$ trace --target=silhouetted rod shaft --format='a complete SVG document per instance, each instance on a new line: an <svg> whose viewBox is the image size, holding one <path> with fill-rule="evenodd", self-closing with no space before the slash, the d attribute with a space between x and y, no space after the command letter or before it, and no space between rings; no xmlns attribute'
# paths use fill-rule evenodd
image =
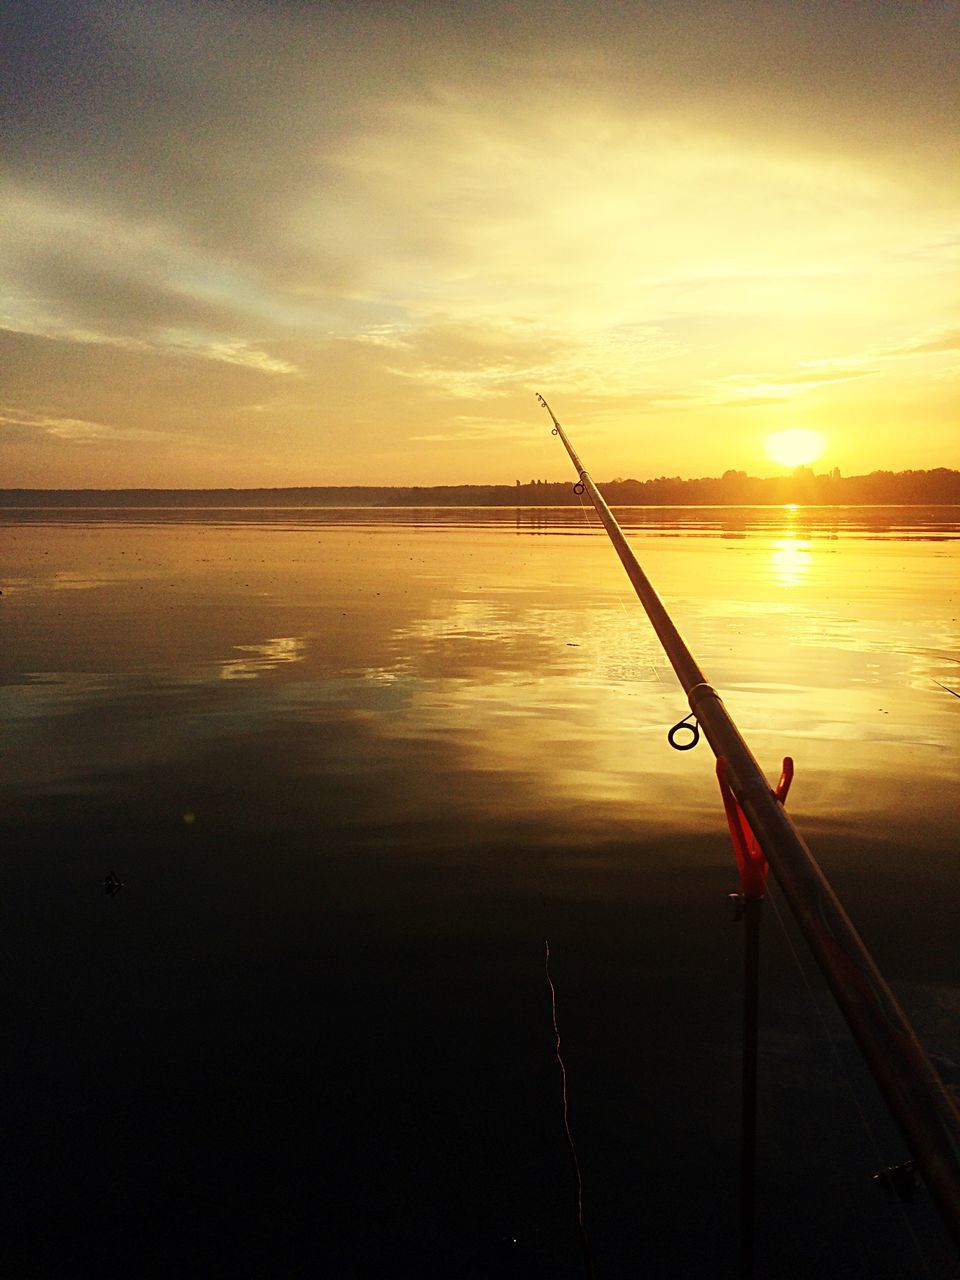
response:
<svg viewBox="0 0 960 1280"><path fill-rule="evenodd" d="M543 402L677 675L693 711L716 757L726 758L729 783L850 1028L954 1241L960 1246L960 1114L888 986L817 863L772 790L715 689L709 685L635 557L613 515L548 406Z"/></svg>

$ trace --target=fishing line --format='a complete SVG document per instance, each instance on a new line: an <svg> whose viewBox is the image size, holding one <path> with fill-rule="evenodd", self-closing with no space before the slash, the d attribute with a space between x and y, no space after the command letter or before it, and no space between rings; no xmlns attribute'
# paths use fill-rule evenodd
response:
<svg viewBox="0 0 960 1280"><path fill-rule="evenodd" d="M820 1003L788 929L771 882L767 881L767 896L772 906L782 934L786 942L828 1044L835 1068L858 1116L879 1170L889 1163L880 1148L879 1143L840 1054L838 1043L829 1026ZM902 1223L911 1242L917 1259L925 1274L930 1277L935 1276L932 1267L925 1253L899 1193L891 1188Z"/></svg>
<svg viewBox="0 0 960 1280"><path fill-rule="evenodd" d="M564 1131L575 1179L577 1221L586 1272L591 1279L595 1276L590 1246L585 1227L583 1208L582 1176L569 1118L568 1077L561 1049L561 1038L558 1024L556 991L550 972L550 942L545 938L545 972L550 994L552 1024L555 1040L554 1049L561 1075L561 1106Z"/></svg>

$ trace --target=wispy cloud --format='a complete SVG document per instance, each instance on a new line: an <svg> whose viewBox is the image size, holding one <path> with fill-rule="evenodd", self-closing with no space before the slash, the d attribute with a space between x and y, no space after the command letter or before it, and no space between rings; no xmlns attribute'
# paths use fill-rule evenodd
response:
<svg viewBox="0 0 960 1280"><path fill-rule="evenodd" d="M919 340L901 347L890 349L883 354L889 356L912 356L949 353L960 351L960 326L943 330L924 339Z"/></svg>
<svg viewBox="0 0 960 1280"><path fill-rule="evenodd" d="M530 421L517 420L507 421L479 416L459 415L454 419L456 425L448 431L412 435L411 439L420 442L457 444L477 442L508 441L512 443L528 443L543 437L542 425L535 418Z"/></svg>
<svg viewBox="0 0 960 1280"><path fill-rule="evenodd" d="M833 365L830 369L824 368L819 372L798 370L784 371L777 374L741 373L729 375L715 383L718 399L757 404L767 400L780 402L835 384L876 376L878 370L866 368L840 368Z"/></svg>
<svg viewBox="0 0 960 1280"><path fill-rule="evenodd" d="M838 355L823 359L803 362L801 367L810 369L812 379L819 379L830 373L851 377L862 376L866 373L880 373L882 369L865 370L863 366L868 363L882 366L884 362L897 362L916 357L950 355L960 351L960 326L946 326L932 331L928 329L917 336L894 345L879 345L867 350Z"/></svg>
<svg viewBox="0 0 960 1280"><path fill-rule="evenodd" d="M166 432L132 427L122 427L79 419L28 414L0 410L0 429L14 427L38 432L55 439L75 444L97 444L104 441L144 444L183 444L187 438L182 433L175 435Z"/></svg>

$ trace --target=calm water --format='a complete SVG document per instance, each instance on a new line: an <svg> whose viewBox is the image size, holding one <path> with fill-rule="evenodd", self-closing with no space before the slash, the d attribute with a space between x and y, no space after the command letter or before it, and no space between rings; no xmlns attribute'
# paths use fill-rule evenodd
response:
<svg viewBox="0 0 960 1280"><path fill-rule="evenodd" d="M664 731L685 714L684 699L608 542L579 510L476 511L2 512L2 800L6 1187L0 1270L10 1276L574 1277L582 1274L544 967L549 937L588 1224L600 1278L735 1274L741 934L725 907L736 881L709 750L671 752ZM622 512L632 543L690 646L773 779L786 752L797 760L790 809L946 1077L960 1083L960 860L958 854L960 691L960 509L653 510ZM923 1191L905 1210L870 1182L873 1171L905 1155L802 946L769 906L764 919L760 1115L760 1274L782 1277L952 1275L948 1249ZM113 868L126 887L108 899L102 879Z"/></svg>

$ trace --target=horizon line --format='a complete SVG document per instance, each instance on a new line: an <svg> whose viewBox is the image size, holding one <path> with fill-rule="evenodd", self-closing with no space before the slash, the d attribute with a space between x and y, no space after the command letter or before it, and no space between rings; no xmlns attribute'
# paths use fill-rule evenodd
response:
<svg viewBox="0 0 960 1280"><path fill-rule="evenodd" d="M564 486L574 483L567 479L552 480L534 479L526 481L459 482L427 484L348 482L337 484L270 484L160 485L142 484L120 485L0 485L0 493L133 493L156 492L185 493L245 492L291 492L308 490L331 491L344 489L359 490L395 490L504 489L509 490ZM788 483L796 480L838 482L865 480L878 476L890 477L907 476L913 478L939 473L960 474L960 469L941 465L937 467L896 471L882 468L854 475L842 475L836 467L827 472L816 473L805 465L773 476L754 476L742 471L727 471L717 476L695 476L663 475L641 479L634 477L618 477L595 482L599 485L648 485L660 483L733 483L756 482L762 484Z"/></svg>

